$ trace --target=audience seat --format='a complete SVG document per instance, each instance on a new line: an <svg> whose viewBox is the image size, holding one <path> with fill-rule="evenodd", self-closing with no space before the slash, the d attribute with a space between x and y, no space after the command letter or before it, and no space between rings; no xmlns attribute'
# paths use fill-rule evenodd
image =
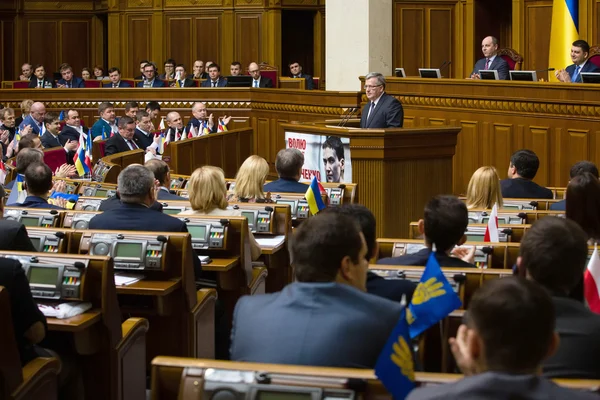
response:
<svg viewBox="0 0 600 400"><path fill-rule="evenodd" d="M523 63L523 56L518 53L514 50L510 48L503 48L498 50L497 55L504 59L508 63L510 70L521 70Z"/></svg>
<svg viewBox="0 0 600 400"><path fill-rule="evenodd" d="M271 79L273 83L273 88L277 88L279 87L278 72L277 68L268 64L264 62L259 64L259 68L261 72L261 75L267 77Z"/></svg>
<svg viewBox="0 0 600 400"><path fill-rule="evenodd" d="M319 90L320 88L320 77L313 77L313 84L314 90Z"/></svg>
<svg viewBox="0 0 600 400"><path fill-rule="evenodd" d="M600 67L600 45L595 45L590 47L589 55L588 57L588 61L592 63L598 67Z"/></svg>
<svg viewBox="0 0 600 400"><path fill-rule="evenodd" d="M14 81L12 86L14 90L15 89L25 89L29 88L29 81Z"/></svg>
<svg viewBox="0 0 600 400"><path fill-rule="evenodd" d="M91 80L84 80L84 84L85 88L101 88L102 86L102 81L97 80L93 80L89 79Z"/></svg>

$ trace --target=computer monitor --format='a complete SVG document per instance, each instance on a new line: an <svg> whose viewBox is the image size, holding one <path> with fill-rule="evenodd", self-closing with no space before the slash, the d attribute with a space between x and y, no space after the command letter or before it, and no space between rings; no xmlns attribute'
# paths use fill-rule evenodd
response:
<svg viewBox="0 0 600 400"><path fill-rule="evenodd" d="M479 70L479 74L482 80L499 80L498 71L496 70Z"/></svg>
<svg viewBox="0 0 600 400"><path fill-rule="evenodd" d="M226 77L227 81L227 87L251 87L252 85L253 78L250 76L245 75L242 75L238 76L228 76Z"/></svg>
<svg viewBox="0 0 600 400"><path fill-rule="evenodd" d="M538 80L537 77L536 71L509 71L510 75L510 79L514 81L531 81L535 82Z"/></svg>
<svg viewBox="0 0 600 400"><path fill-rule="evenodd" d="M583 72L579 75L581 75L582 83L600 83L600 73L584 72Z"/></svg>
<svg viewBox="0 0 600 400"><path fill-rule="evenodd" d="M396 77L398 77L405 78L406 76L404 68L395 68L394 72Z"/></svg>
<svg viewBox="0 0 600 400"><path fill-rule="evenodd" d="M437 78L437 79L441 78L441 74L440 69L432 69L420 68L419 70L419 74L421 78Z"/></svg>

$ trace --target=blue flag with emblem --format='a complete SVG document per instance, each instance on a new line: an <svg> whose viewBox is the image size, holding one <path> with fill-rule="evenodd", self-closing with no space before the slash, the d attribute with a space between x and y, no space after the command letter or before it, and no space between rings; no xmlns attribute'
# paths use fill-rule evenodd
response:
<svg viewBox="0 0 600 400"><path fill-rule="evenodd" d="M420 282L416 288L406 314L411 338L415 337L450 314L453 311L461 307L462 303L443 273L435 255L435 246L433 246Z"/></svg>
<svg viewBox="0 0 600 400"><path fill-rule="evenodd" d="M62 121L64 120L64 110L61 110L60 114L59 115L59 120Z"/></svg>
<svg viewBox="0 0 600 400"><path fill-rule="evenodd" d="M375 373L377 377L393 396L395 400L404 399L414 387L414 366L413 357L410 345L409 328L406 317L405 309L403 309L398 323L394 329L378 358L375 368Z"/></svg>

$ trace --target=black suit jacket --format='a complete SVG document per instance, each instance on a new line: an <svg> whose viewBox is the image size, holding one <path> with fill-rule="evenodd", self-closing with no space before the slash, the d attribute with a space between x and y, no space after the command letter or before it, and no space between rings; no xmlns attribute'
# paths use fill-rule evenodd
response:
<svg viewBox="0 0 600 400"><path fill-rule="evenodd" d="M78 130L70 126L66 125L64 125L64 126L60 133L59 138L64 138L66 144L66 140L72 140L79 141L80 133Z"/></svg>
<svg viewBox="0 0 600 400"><path fill-rule="evenodd" d="M117 133L112 136L106 141L105 150L105 154L106 156L114 154L121 152L129 151L131 150L125 140L121 135Z"/></svg>
<svg viewBox="0 0 600 400"><path fill-rule="evenodd" d="M48 149L49 148L62 147L66 144L69 139L74 140L69 137L63 137L60 133L56 138L52 136L48 131L42 135L41 140L43 147ZM70 164L74 164L73 158L74 158L76 151L65 151L65 159L66 163Z"/></svg>
<svg viewBox="0 0 600 400"><path fill-rule="evenodd" d="M313 76L306 74L302 73L298 76L293 76L292 74L292 78L296 77L305 79L305 89L308 90L313 90L314 88Z"/></svg>
<svg viewBox="0 0 600 400"><path fill-rule="evenodd" d="M548 199L553 199L553 195L552 191L530 180L522 178L516 178L512 179L505 179L500 182L501 186L502 196L506 198Z"/></svg>
<svg viewBox="0 0 600 400"><path fill-rule="evenodd" d="M157 196L158 200L173 200L186 201L189 200L185 198L169 192L163 189L159 189Z"/></svg>
<svg viewBox="0 0 600 400"><path fill-rule="evenodd" d="M227 85L227 81L224 77L220 76L217 82L217 87L226 87ZM210 78L208 78L208 79L203 82L202 81L201 87L212 87L212 82Z"/></svg>
<svg viewBox="0 0 600 400"><path fill-rule="evenodd" d="M367 274L367 292L390 300L401 302L404 295L406 304L410 304L412 297L417 285L416 283L405 279L385 279L370 271Z"/></svg>
<svg viewBox="0 0 600 400"><path fill-rule="evenodd" d="M259 88L273 88L273 83L271 79L267 77L263 76L261 76L259 82Z"/></svg>
<svg viewBox="0 0 600 400"><path fill-rule="evenodd" d="M119 82L118 88L131 88L131 86L128 82L120 81ZM106 88L112 88L113 84L111 83L107 84L104 84L103 87Z"/></svg>
<svg viewBox="0 0 600 400"><path fill-rule="evenodd" d="M146 136L142 131L137 128L136 128L133 139L139 148L144 149L145 149L153 143L154 136L151 133L150 136Z"/></svg>
<svg viewBox="0 0 600 400"><path fill-rule="evenodd" d="M23 224L17 221L0 219L0 250L19 251L29 251L36 252L37 250L33 245Z"/></svg>
<svg viewBox="0 0 600 400"><path fill-rule="evenodd" d="M196 86L196 82L192 79L190 78L186 78L184 81L183 86L179 86L182 87L194 87ZM176 82L178 81L176 81L172 83L176 88Z"/></svg>
<svg viewBox="0 0 600 400"><path fill-rule="evenodd" d="M198 133L201 133L202 132L199 132L200 126L201 124L199 120L194 117L192 117L189 122L186 128L187 133L193 125L194 127ZM217 131L217 124L215 123L210 133L216 133Z"/></svg>
<svg viewBox="0 0 600 400"><path fill-rule="evenodd" d="M72 89L73 88L85 88L84 80L82 78L74 77L73 77L70 83ZM60 79L57 83L59 84L66 85L67 83L68 82L63 79Z"/></svg>
<svg viewBox="0 0 600 400"><path fill-rule="evenodd" d="M371 115L368 115L371 105L370 101L366 104L362 112L361 117L360 128L366 128L376 129L397 127L400 128L403 126L403 108L400 102L394 97L385 93L383 93Z"/></svg>
<svg viewBox="0 0 600 400"><path fill-rule="evenodd" d="M29 88L37 88L38 79L36 77L32 77L32 78L29 83ZM45 87L47 83L53 88L56 88L56 84L53 80L46 77L44 79L44 85Z"/></svg>
<svg viewBox="0 0 600 400"><path fill-rule="evenodd" d="M506 80L510 79L509 68L508 64L502 57L496 56L487 70L497 70L499 80ZM486 58L482 58L476 62L472 74L479 74L479 70L485 70Z"/></svg>
<svg viewBox="0 0 600 400"><path fill-rule="evenodd" d="M430 249L426 248L421 250L416 253L397 257L393 257L383 258L377 261L377 264L386 265L420 266L425 266L429 257ZM456 257L452 257L440 252L436 252L436 258L442 267L474 268L475 266L466 262Z"/></svg>

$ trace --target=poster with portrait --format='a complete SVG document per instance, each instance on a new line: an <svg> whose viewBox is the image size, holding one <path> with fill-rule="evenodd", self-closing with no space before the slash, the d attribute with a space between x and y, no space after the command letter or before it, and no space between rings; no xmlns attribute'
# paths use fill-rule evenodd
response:
<svg viewBox="0 0 600 400"><path fill-rule="evenodd" d="M350 149L350 139L336 136L326 136L306 134L301 134L293 132L285 132L286 148L292 148L301 151L304 155L304 164L302 169L300 181L310 181L315 175L320 182L352 183L352 169Z"/></svg>

